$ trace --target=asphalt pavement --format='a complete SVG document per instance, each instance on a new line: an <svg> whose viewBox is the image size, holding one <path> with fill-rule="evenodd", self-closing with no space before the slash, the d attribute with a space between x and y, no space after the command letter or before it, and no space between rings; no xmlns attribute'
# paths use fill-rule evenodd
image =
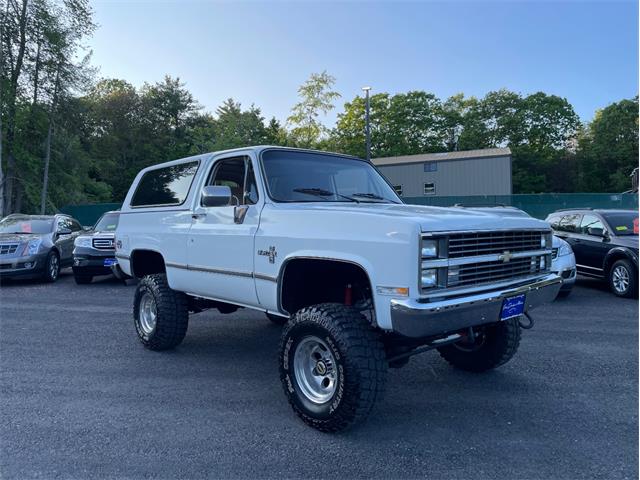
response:
<svg viewBox="0 0 640 480"><path fill-rule="evenodd" d="M131 313L134 285L125 286L111 279L96 280L90 285L77 286L68 271L54 285L25 281L0 286L0 477L4 479L45 478L327 478L541 478L638 478L638 300L617 299L596 281L580 280L571 296L535 310L535 329L524 332L519 352L510 363L487 374L472 374L454 370L433 351L413 358L405 369L390 370L387 392L365 425L335 436L314 431L298 420L287 405L278 376L276 351L280 330L260 313L246 310L223 316L213 310L192 316L186 340L172 352L145 351L135 336Z"/></svg>

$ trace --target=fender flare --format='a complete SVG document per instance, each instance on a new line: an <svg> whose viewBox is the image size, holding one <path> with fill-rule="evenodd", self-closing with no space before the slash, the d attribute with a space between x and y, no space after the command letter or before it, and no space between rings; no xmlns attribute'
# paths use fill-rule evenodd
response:
<svg viewBox="0 0 640 480"><path fill-rule="evenodd" d="M298 255L294 254L284 259L280 267L276 282L277 284L277 306L279 312L290 316L292 313L287 312L282 305L282 290L284 275L288 264L294 260L314 260L336 262L351 264L361 269L369 282L375 307L375 296L374 287L369 270L361 263L355 260L330 256L316 255L310 255L304 254Z"/></svg>

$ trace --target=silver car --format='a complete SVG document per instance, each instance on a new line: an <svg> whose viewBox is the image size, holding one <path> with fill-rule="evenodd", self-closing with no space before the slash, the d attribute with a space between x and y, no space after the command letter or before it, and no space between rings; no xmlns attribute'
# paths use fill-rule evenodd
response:
<svg viewBox="0 0 640 480"><path fill-rule="evenodd" d="M40 278L45 281L52 282L57 280L61 268L72 266L74 240L82 232L82 227L78 221L67 215L40 216L34 215L13 214L6 217L0 221L0 278Z"/></svg>

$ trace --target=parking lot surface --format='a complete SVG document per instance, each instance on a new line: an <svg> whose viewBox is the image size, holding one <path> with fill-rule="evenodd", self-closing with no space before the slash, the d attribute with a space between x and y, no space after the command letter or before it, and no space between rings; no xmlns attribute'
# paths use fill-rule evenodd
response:
<svg viewBox="0 0 640 480"><path fill-rule="evenodd" d="M434 351L414 358L403 370L390 370L386 395L366 424L340 435L321 434L305 426L290 410L279 383L276 352L280 329L259 313L244 309L227 316L211 311L192 316L186 340L173 352L146 351L136 339L130 312L135 286L126 286L109 279L78 287L68 272L55 285L24 281L5 284L0 288L1 422L0 477L5 478L170 478L233 477L256 478L380 477L483 478L636 478L638 470L638 300L617 299L595 281L580 280L569 298L535 310L536 327L524 332L520 350L511 362L492 372L478 375L453 370Z"/></svg>

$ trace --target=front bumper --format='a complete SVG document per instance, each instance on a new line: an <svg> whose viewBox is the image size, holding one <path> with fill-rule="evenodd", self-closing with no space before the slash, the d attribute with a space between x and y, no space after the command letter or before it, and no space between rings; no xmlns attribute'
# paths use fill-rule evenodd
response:
<svg viewBox="0 0 640 480"><path fill-rule="evenodd" d="M552 273L534 281L518 286L461 297L427 303L412 299L391 299L391 318L393 329L396 333L409 337L424 337L444 334L461 330L470 327L499 321L503 299L526 293L525 312L542 304L553 301L557 295L562 283L561 277Z"/></svg>
<svg viewBox="0 0 640 480"><path fill-rule="evenodd" d="M9 258L0 259L0 277L4 278L15 277L28 277L37 276L44 272L47 256L46 252L41 254Z"/></svg>
<svg viewBox="0 0 640 480"><path fill-rule="evenodd" d="M553 260L551 270L562 278L562 282L561 291L568 291L572 289L576 280L576 263L574 254L572 252L571 254L560 256Z"/></svg>
<svg viewBox="0 0 640 480"><path fill-rule="evenodd" d="M95 276L112 274L111 266L105 266L104 261L107 259L115 259L115 255L113 251L109 252L98 252L92 251L90 255L78 253L78 247L74 251L73 265L72 268L75 275L86 275Z"/></svg>

